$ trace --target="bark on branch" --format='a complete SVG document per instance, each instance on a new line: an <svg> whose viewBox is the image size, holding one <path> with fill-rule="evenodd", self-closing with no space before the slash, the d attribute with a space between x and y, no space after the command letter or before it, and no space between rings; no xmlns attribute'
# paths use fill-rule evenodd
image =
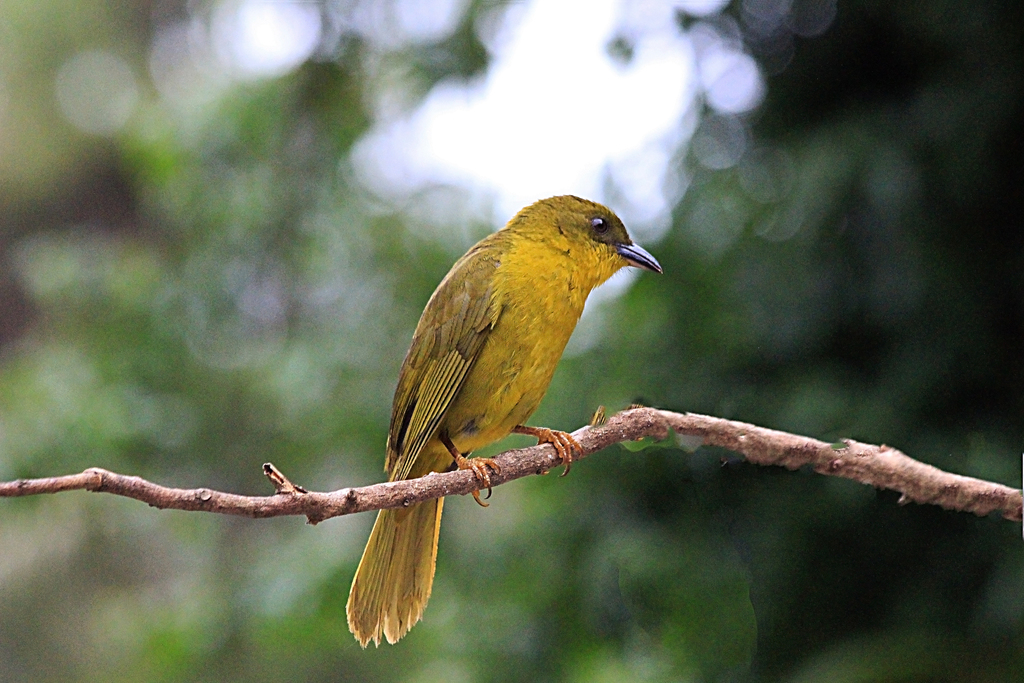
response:
<svg viewBox="0 0 1024 683"><path fill-rule="evenodd" d="M845 477L871 486L901 492L900 503L913 502L983 515L998 511L1006 520L1022 520L1022 491L992 482L949 473L912 459L894 448L864 444L851 440L836 444L719 418L642 408L617 413L603 425L583 428L573 434L584 449L580 459L613 444L650 437L665 440L671 431L701 439L703 443L735 451L754 464L783 466L793 470L808 465L821 474ZM0 497L14 497L83 489L135 498L157 508L212 512L257 517L304 515L313 524L337 516L387 508L399 508L437 497L470 494L479 487L471 471L436 473L417 479L342 489L327 493L308 491L292 484L270 464L263 467L278 492L270 496L245 496L206 489L178 489L164 487L140 478L92 468L78 474L48 478L0 482ZM526 476L546 472L560 463L553 447L546 445L507 451L495 457L502 470L490 477L493 487Z"/></svg>

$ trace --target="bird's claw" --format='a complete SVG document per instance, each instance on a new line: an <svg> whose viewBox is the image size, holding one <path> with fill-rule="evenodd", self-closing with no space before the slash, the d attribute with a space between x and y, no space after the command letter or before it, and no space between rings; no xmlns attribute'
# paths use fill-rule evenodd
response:
<svg viewBox="0 0 1024 683"><path fill-rule="evenodd" d="M560 476L565 476L570 470L572 462L576 456L583 454L583 447L570 433L546 428L524 426L520 425L512 430L517 433L533 436L538 439L538 445L548 443L554 447L565 469Z"/></svg>
<svg viewBox="0 0 1024 683"><path fill-rule="evenodd" d="M490 458L467 458L463 456L447 434L441 433L439 437L443 444L449 452L459 470L471 470L482 488L487 488L487 497L489 498L492 492L490 474L487 468L493 469L495 474L499 474L501 469L497 462ZM484 507L490 506L481 500L478 489L471 493L478 504Z"/></svg>
<svg viewBox="0 0 1024 683"><path fill-rule="evenodd" d="M487 489L487 498L491 497L492 489L490 475L488 468L493 469L495 474L499 474L501 469L497 462L490 458L468 458L460 455L454 459L459 470L471 470L481 487ZM474 490L472 494L477 503L484 507L490 506L481 499L479 490Z"/></svg>

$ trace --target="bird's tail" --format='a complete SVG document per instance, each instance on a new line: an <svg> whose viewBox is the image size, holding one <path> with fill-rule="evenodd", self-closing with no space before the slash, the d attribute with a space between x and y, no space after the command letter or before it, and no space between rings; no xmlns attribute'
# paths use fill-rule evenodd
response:
<svg viewBox="0 0 1024 683"><path fill-rule="evenodd" d="M390 643L396 643L421 617L429 599L434 575L443 498L424 502L406 509L380 511L354 577L346 609L349 628L364 648L371 640L378 646L383 636Z"/></svg>

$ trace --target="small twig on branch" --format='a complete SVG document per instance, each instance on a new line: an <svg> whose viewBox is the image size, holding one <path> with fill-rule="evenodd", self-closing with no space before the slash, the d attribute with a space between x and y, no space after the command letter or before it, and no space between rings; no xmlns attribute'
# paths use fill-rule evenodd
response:
<svg viewBox="0 0 1024 683"><path fill-rule="evenodd" d="M670 431L699 438L706 444L721 447L741 454L753 464L783 466L793 470L808 465L821 474L845 477L874 487L901 492L900 503L913 502L984 515L997 511L1008 520L1022 520L1022 491L999 484L954 474L917 461L892 448L846 440L840 445L729 420L694 414L684 414L641 407L619 413L600 426L584 427L573 434L583 448L580 459L615 443L651 437L664 440ZM0 497L14 497L83 489L135 498L157 508L212 512L253 517L304 515L311 524L342 515L387 508L401 508L436 497L471 494L479 485L470 470L430 474L422 478L343 489L327 493L308 491L292 483L269 463L263 467L278 493L270 496L245 496L205 489L178 489L163 487L140 478L92 468L78 474L49 478L0 482ZM526 476L543 473L559 464L554 447L546 445L507 451L495 457L502 470L491 475L492 487Z"/></svg>

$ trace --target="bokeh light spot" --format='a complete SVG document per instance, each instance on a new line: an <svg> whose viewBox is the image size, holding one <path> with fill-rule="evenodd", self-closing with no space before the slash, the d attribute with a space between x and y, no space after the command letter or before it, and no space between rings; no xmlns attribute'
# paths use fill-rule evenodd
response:
<svg viewBox="0 0 1024 683"><path fill-rule="evenodd" d="M690 16L701 17L717 13L721 11L728 4L728 0L678 0L674 4L681 10Z"/></svg>
<svg viewBox="0 0 1024 683"><path fill-rule="evenodd" d="M747 132L743 124L734 117L707 115L701 122L691 141L691 150L699 162L707 168L714 170L722 170L736 165L743 156L747 146Z"/></svg>
<svg viewBox="0 0 1024 683"><path fill-rule="evenodd" d="M139 95L137 85L131 69L124 59L112 53L98 50L90 50L77 53L61 67L56 78L56 97L61 110L67 120L81 131L96 135L112 135L122 128L134 112Z"/></svg>
<svg viewBox="0 0 1024 683"><path fill-rule="evenodd" d="M220 59L241 77L269 77L282 75L296 68L311 56L319 43L321 32L321 20L318 5L312 4L270 2L266 0L245 0L241 3L225 2L216 9L211 26L214 49Z"/></svg>
<svg viewBox="0 0 1024 683"><path fill-rule="evenodd" d="M421 43L436 41L443 39L452 33L464 11L465 0L395 0L394 7L395 18L399 28L404 37L412 42Z"/></svg>

